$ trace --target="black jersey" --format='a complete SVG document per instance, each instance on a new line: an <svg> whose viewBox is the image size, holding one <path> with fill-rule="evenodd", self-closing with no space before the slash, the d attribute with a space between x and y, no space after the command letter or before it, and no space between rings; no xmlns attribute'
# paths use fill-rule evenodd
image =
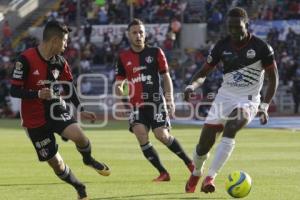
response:
<svg viewBox="0 0 300 200"><path fill-rule="evenodd" d="M262 40L255 36L251 35L248 41L244 46L238 48L234 46L229 36L222 40L218 41L207 58L207 64L211 66L215 66L218 62L222 61L223 65L223 82L221 88L219 89L219 93L236 97L252 96L255 100L259 100L260 96L260 91L262 87L264 78L264 70L268 67L274 66L273 63L275 62L274 53L272 47Z"/></svg>

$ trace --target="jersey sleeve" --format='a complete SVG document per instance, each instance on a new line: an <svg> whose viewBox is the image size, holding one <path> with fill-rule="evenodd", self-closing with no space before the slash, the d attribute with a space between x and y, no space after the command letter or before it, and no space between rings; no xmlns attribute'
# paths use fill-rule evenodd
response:
<svg viewBox="0 0 300 200"><path fill-rule="evenodd" d="M11 76L11 84L14 85L19 86L23 86L25 81L26 81L28 75L29 69L29 64L27 60L24 56L22 56L22 55L18 57L14 65L14 67Z"/></svg>
<svg viewBox="0 0 300 200"><path fill-rule="evenodd" d="M261 58L263 68L265 69L271 66L273 66L273 64L275 61L274 51L272 47L268 44L266 44L262 47L262 51Z"/></svg>
<svg viewBox="0 0 300 200"><path fill-rule="evenodd" d="M64 61L62 73L59 79L59 80L64 81L69 81L71 82L73 80L72 71L67 61L64 59Z"/></svg>
<svg viewBox="0 0 300 200"><path fill-rule="evenodd" d="M211 51L207 57L206 60L207 65L211 66L212 67L216 66L219 62L221 59L221 53L222 51L221 42L217 42L216 44Z"/></svg>
<svg viewBox="0 0 300 200"><path fill-rule="evenodd" d="M115 74L116 80L122 80L126 79L126 71L123 65L121 58L121 56L118 57L120 58L118 58L116 63L115 64Z"/></svg>
<svg viewBox="0 0 300 200"><path fill-rule="evenodd" d="M158 48L158 52L157 56L158 62L158 70L160 74L164 74L164 73L168 72L168 65L167 60L163 51L161 50L163 49Z"/></svg>

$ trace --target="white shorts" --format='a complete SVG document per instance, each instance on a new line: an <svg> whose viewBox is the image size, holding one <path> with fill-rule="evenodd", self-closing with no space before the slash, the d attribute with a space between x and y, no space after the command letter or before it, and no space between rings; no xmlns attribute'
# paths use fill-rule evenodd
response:
<svg viewBox="0 0 300 200"><path fill-rule="evenodd" d="M259 104L260 102L248 100L247 98L232 98L227 96L221 95L218 94L213 102L208 114L208 115L205 120L205 124L216 125L225 125L226 121L230 119L229 117L228 117L233 110L237 108L242 108L248 115L248 124L253 120L257 113ZM241 116L242 113L238 113L238 117Z"/></svg>

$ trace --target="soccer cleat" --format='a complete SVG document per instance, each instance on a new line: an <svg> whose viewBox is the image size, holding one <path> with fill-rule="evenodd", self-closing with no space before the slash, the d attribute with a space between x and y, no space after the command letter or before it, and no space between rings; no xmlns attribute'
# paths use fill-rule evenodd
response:
<svg viewBox="0 0 300 200"><path fill-rule="evenodd" d="M84 185L81 185L75 188L77 192L78 196L78 200L88 200L88 199L85 187Z"/></svg>
<svg viewBox="0 0 300 200"><path fill-rule="evenodd" d="M155 182L170 181L170 175L166 172L161 172L159 176L156 178L152 180Z"/></svg>
<svg viewBox="0 0 300 200"><path fill-rule="evenodd" d="M213 178L209 176L207 176L204 180L202 184L201 191L201 192L208 193L213 193L215 190L214 178Z"/></svg>
<svg viewBox="0 0 300 200"><path fill-rule="evenodd" d="M190 172L193 173L193 171L195 167L194 163L192 162L190 162L187 166Z"/></svg>
<svg viewBox="0 0 300 200"><path fill-rule="evenodd" d="M186 193L194 193L195 190L198 182L200 178L200 176L195 176L192 174L191 174L188 181L187 182L185 188Z"/></svg>
<svg viewBox="0 0 300 200"><path fill-rule="evenodd" d="M91 157L91 158L87 160L83 159L84 164L88 166L89 166L97 171L100 175L104 176L108 176L112 173L111 172L109 168L106 164L96 161L95 159Z"/></svg>

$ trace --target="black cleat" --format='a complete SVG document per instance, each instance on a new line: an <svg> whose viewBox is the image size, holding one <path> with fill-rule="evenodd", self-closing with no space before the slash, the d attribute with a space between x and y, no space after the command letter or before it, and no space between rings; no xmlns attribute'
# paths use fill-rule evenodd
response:
<svg viewBox="0 0 300 200"><path fill-rule="evenodd" d="M86 194L86 189L85 185L81 185L75 188L77 192L78 196L78 200L88 200L87 193Z"/></svg>

